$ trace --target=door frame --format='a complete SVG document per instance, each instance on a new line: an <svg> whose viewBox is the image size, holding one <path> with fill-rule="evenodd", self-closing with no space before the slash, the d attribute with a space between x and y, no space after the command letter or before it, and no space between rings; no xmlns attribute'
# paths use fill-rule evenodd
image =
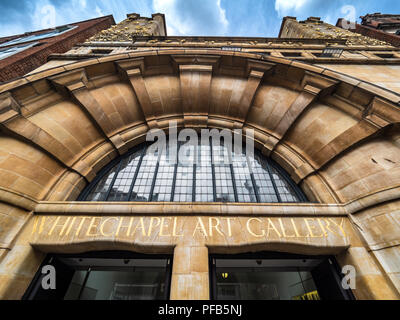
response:
<svg viewBox="0 0 400 320"><path fill-rule="evenodd" d="M170 299L173 259L173 255L163 254L146 254L127 251L94 251L80 254L48 254L38 269L29 286L22 298L22 300L35 300L35 297L41 288L41 282L44 276L41 272L42 268L47 265L51 265L54 259L65 258L86 259L90 258L97 259L128 259L132 260L149 259L167 259L168 261L166 268L165 287L165 301Z"/></svg>
<svg viewBox="0 0 400 320"><path fill-rule="evenodd" d="M341 286L341 269L335 257L331 255L315 255L317 256L307 255L295 254L280 252L273 252L264 251L260 252L255 252L240 254L209 254L209 272L210 294L210 300L214 301L217 296L217 276L215 263L215 259L224 259L231 260L238 259L236 260L245 259L257 260L260 259L279 259L283 260L288 259L297 259L301 260L306 259L319 259L324 260L328 262L330 266L330 270L339 288L344 300L356 300L355 296L350 289L346 290Z"/></svg>

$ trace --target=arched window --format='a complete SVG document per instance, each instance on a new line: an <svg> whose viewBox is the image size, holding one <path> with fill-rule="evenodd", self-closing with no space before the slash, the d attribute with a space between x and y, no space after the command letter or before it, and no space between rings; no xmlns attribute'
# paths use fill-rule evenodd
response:
<svg viewBox="0 0 400 320"><path fill-rule="evenodd" d="M308 202L302 191L290 178L284 170L272 160L263 156L260 152L256 151L254 156L246 156L245 153L237 154L231 152L222 144L211 147L211 143L207 145L199 145L196 151L197 160L190 163L183 163L179 161L170 161L171 157L168 148L160 153L148 152L149 144L142 144L113 162L101 171L97 177L84 191L78 199L82 201L148 202L205 202L280 203ZM230 161L221 161L221 155L227 157ZM179 146L178 155L182 147Z"/></svg>

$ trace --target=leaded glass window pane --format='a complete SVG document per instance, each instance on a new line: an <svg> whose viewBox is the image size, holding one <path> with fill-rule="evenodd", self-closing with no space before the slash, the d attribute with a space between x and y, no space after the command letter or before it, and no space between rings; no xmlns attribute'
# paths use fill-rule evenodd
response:
<svg viewBox="0 0 400 320"><path fill-rule="evenodd" d="M123 201L146 202L231 202L254 203L299 202L305 199L301 191L273 161L263 156L258 152L251 156L241 153L235 154L222 144L211 146L211 144L187 147L183 150L181 144L177 151L185 151L185 161L173 159L168 148L160 152L152 153L147 152L147 144L137 148L126 156L121 157L114 166L96 180L96 182L85 190L82 196L86 201Z"/></svg>
<svg viewBox="0 0 400 320"><path fill-rule="evenodd" d="M257 200L253 184L250 170L247 158L244 154L236 155L235 153L232 158L233 164L234 175L236 183L236 187L238 196L238 202L257 202Z"/></svg>
<svg viewBox="0 0 400 320"><path fill-rule="evenodd" d="M195 160L195 156L197 149L195 146L187 146L184 150L184 159L179 159L176 177L176 184L173 201L178 202L192 202L193 200L194 166ZM183 145L179 147L183 149Z"/></svg>
<svg viewBox="0 0 400 320"><path fill-rule="evenodd" d="M299 202L300 200L299 198L296 194L293 189L285 179L279 174L275 168L271 167L271 172L273 176L276 186L282 202L288 202L286 203L293 202Z"/></svg>
<svg viewBox="0 0 400 320"><path fill-rule="evenodd" d="M162 152L160 158L159 167L156 180L155 181L155 186L152 201L157 202L171 202L172 189L175 171L175 164L170 157L169 150L167 149Z"/></svg>
<svg viewBox="0 0 400 320"><path fill-rule="evenodd" d="M196 166L196 202L214 202L213 185L212 167L211 160L211 145L200 145L199 148L197 165Z"/></svg>
<svg viewBox="0 0 400 320"><path fill-rule="evenodd" d="M152 186L159 157L159 152L153 153L146 153L143 157L140 169L136 180L133 189L131 197L131 201L140 202L145 202L150 201L150 193Z"/></svg>
<svg viewBox="0 0 400 320"><path fill-rule="evenodd" d="M186 166L179 165L177 170L176 183L174 198L174 201L179 202L192 202L193 192L193 166L185 165Z"/></svg>
<svg viewBox="0 0 400 320"><path fill-rule="evenodd" d="M96 187L93 190L87 197L86 201L105 201L112 182L117 171L117 167L115 167L109 171L98 183Z"/></svg>
<svg viewBox="0 0 400 320"><path fill-rule="evenodd" d="M212 145L213 158L213 162L215 169L216 196L216 202L235 202L235 197L233 185L231 168L229 164L231 156L228 152L228 148L222 145L218 146Z"/></svg>
<svg viewBox="0 0 400 320"><path fill-rule="evenodd" d="M274 203L279 202L278 198L276 194L272 180L268 170L268 163L262 159L259 155L255 155L253 159L249 159L252 166L254 178L256 185L257 190L260 200L260 202L265 203Z"/></svg>
<svg viewBox="0 0 400 320"><path fill-rule="evenodd" d="M108 201L125 201L129 199L129 193L134 176L137 169L138 164L140 160L141 152L137 152L129 157L122 160L120 170L118 175L112 188L109 196Z"/></svg>

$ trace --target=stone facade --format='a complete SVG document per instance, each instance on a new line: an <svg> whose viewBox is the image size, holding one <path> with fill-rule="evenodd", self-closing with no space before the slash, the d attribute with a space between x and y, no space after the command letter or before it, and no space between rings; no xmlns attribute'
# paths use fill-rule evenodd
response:
<svg viewBox="0 0 400 320"><path fill-rule="evenodd" d="M368 39L357 44L352 40L332 37L301 37L301 31L296 31L295 38L264 39L260 38L178 37L138 35L134 28L140 16L131 14L127 21L107 32L62 55L53 55L49 63L36 72L0 86L0 299L20 299L47 253L77 253L96 250L128 250L146 253L174 253L171 299L209 299L209 274L208 255L214 253L234 253L269 250L293 253L335 255L341 265L353 264L357 271L357 289L353 292L358 299L398 299L400 292L399 238L400 230L399 214L400 176L399 92L390 87L377 86L373 76L384 67L396 72L400 60L399 49ZM145 140L146 133L153 128L167 130L170 121L176 121L179 128L206 128L255 130L255 147L283 167L313 203L303 204L88 203L75 202L79 195L105 165ZM320 57L323 50L333 46L344 50L340 57ZM389 52L397 57L390 61L373 55L377 52ZM351 68L353 64L364 68L366 74L357 78ZM134 40L128 41L127 33L110 40L120 29L128 30ZM296 19L285 19L282 28L295 23ZM269 235L269 223L281 228ZM335 70L347 66L347 75ZM392 79L393 87L400 87L399 80ZM144 228L133 231L142 220Z"/></svg>

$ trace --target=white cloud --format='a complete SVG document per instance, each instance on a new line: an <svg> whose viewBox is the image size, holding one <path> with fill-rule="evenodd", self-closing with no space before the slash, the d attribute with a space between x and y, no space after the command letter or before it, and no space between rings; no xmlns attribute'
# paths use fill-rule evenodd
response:
<svg viewBox="0 0 400 320"><path fill-rule="evenodd" d="M39 30L49 28L54 28L54 27L85 20L105 15L98 6L94 7L86 0L72 0L70 3L66 2L55 7L49 0L37 0L35 3L35 9L31 15L32 23L32 30Z"/></svg>
<svg viewBox="0 0 400 320"><path fill-rule="evenodd" d="M281 17L292 14L296 14L300 12L303 7L311 1L309 0L275 0L275 9L280 17Z"/></svg>
<svg viewBox="0 0 400 320"><path fill-rule="evenodd" d="M220 16L220 20L224 27L227 28L229 25L229 23L226 17L226 10L221 7L221 0L217 0L217 5Z"/></svg>
<svg viewBox="0 0 400 320"><path fill-rule="evenodd" d="M222 35L228 30L229 23L226 17L226 12L221 5L221 0L203 0L199 1L189 0L153 0L153 7L155 12L165 13L166 17L167 27L169 35Z"/></svg>
<svg viewBox="0 0 400 320"><path fill-rule="evenodd" d="M0 37L4 37L14 35L22 34L26 32L26 30L24 27L24 26L17 24L0 24Z"/></svg>
<svg viewBox="0 0 400 320"><path fill-rule="evenodd" d="M31 16L33 29L33 30L30 31L57 27L56 26L57 24L57 13L56 8L52 5L51 5L49 1L45 0L42 1L39 1L36 3L35 10Z"/></svg>
<svg viewBox="0 0 400 320"><path fill-rule="evenodd" d="M101 16L105 16L105 15L101 9L100 10L99 6L96 6L95 10L96 14L100 17Z"/></svg>

